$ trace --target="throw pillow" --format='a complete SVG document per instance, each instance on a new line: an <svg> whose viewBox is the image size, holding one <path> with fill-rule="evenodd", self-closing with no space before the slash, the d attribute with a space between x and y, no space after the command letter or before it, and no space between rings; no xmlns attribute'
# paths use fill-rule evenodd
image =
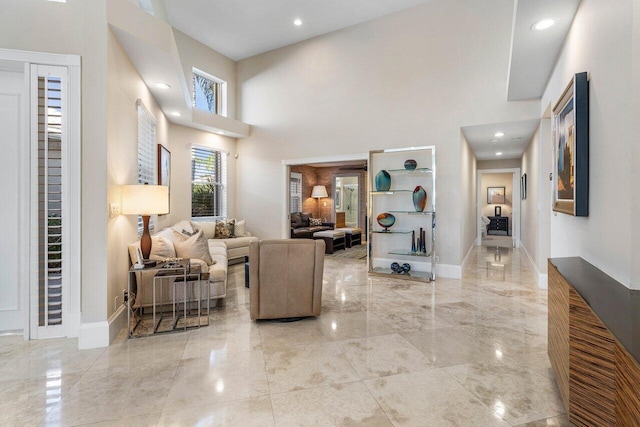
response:
<svg viewBox="0 0 640 427"><path fill-rule="evenodd" d="M234 229L234 236L237 237L244 237L246 234L245 223L246 223L244 219L236 221Z"/></svg>
<svg viewBox="0 0 640 427"><path fill-rule="evenodd" d="M296 228L302 227L303 225L302 217L300 212L296 212L296 213L291 214L291 227Z"/></svg>
<svg viewBox="0 0 640 427"><path fill-rule="evenodd" d="M189 221L184 220L177 223L171 227L171 228L181 234L184 230L185 231L189 233L193 233L195 231L192 227Z"/></svg>
<svg viewBox="0 0 640 427"><path fill-rule="evenodd" d="M151 252L148 259L155 261L159 261L163 260L167 258L172 258L176 257L176 253L173 244L166 239L162 237L152 236L152 245Z"/></svg>
<svg viewBox="0 0 640 427"><path fill-rule="evenodd" d="M216 221L200 221L198 222L191 222L191 226L195 231L202 230L204 233L207 239L215 239L215 229Z"/></svg>
<svg viewBox="0 0 640 427"><path fill-rule="evenodd" d="M323 221L319 218L310 218L310 226L321 226Z"/></svg>
<svg viewBox="0 0 640 427"><path fill-rule="evenodd" d="M212 265L213 261L209 252L208 243L201 229L200 231L188 238L181 233L174 231L175 237L174 246L177 257L188 259L192 259L192 258L204 260L208 265Z"/></svg>
<svg viewBox="0 0 640 427"><path fill-rule="evenodd" d="M221 239L230 238L234 235L232 234L233 230L232 225L224 221L218 220L217 222L216 220L215 237L217 239Z"/></svg>
<svg viewBox="0 0 640 427"><path fill-rule="evenodd" d="M302 224L303 227L307 227L310 226L310 221L311 213L303 213L301 214Z"/></svg>

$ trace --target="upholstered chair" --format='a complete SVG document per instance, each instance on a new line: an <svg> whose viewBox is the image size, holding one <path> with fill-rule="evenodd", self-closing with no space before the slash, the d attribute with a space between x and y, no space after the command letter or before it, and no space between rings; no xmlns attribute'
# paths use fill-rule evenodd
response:
<svg viewBox="0 0 640 427"><path fill-rule="evenodd" d="M251 242L249 250L250 290L250 311L251 319L283 319L296 318L320 315L325 247L325 242L321 240L299 239L289 240L264 240L257 242Z"/></svg>

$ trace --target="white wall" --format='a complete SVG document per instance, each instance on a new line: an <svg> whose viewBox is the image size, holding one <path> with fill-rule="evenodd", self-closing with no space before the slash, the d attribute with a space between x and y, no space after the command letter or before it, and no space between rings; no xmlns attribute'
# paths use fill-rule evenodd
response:
<svg viewBox="0 0 640 427"><path fill-rule="evenodd" d="M467 253L474 244L477 234L478 218L476 217L477 207L477 178L476 159L474 154L463 133L460 131L461 143L461 158L460 169L462 189L461 193L462 199L462 222L461 247L463 257Z"/></svg>
<svg viewBox="0 0 640 427"><path fill-rule="evenodd" d="M534 101L506 102L506 84L513 5L512 0L434 0L424 5L247 59L238 63L239 119L254 126L252 136L238 143L238 216L246 216L251 227L263 238L278 238L282 235L283 211L281 204L285 193L282 160L362 153L372 149L428 145L436 145L438 206L438 245L441 263L459 265L462 259L461 237L462 205L460 166L460 126L530 119L538 116L538 103Z"/></svg>
<svg viewBox="0 0 640 427"><path fill-rule="evenodd" d="M515 168L519 168L521 164L521 159L502 159L500 160L481 160L477 161L477 169L481 170L486 169L500 169Z"/></svg>
<svg viewBox="0 0 640 427"><path fill-rule="evenodd" d="M590 92L590 190L589 217L580 218L554 213L551 219L551 257L580 256L627 286L632 286L631 275L632 265L638 265L637 249L631 250L640 242L632 240L632 224L638 221L632 210L632 200L637 204L638 192L633 190L632 170L638 169L638 156L633 157L637 136L630 132L633 128L632 111L632 91L638 70L634 73L632 67L632 59L640 46L632 44L632 16L638 2L625 1L607 2L600 0L583 0L576 14L574 21L541 102L542 112L549 103L554 104L575 72L588 71L590 76L589 88ZM640 288L637 280L633 285Z"/></svg>
<svg viewBox="0 0 640 427"><path fill-rule="evenodd" d="M512 231L513 223L513 172L507 173L485 173L481 174L481 195L481 200L479 201L481 205L481 215L489 217L490 216L494 216L496 206L501 206L501 216L509 218L509 235L513 235ZM505 187L505 204L496 205L487 203L487 191L488 187Z"/></svg>
<svg viewBox="0 0 640 427"><path fill-rule="evenodd" d="M2 0L2 12L0 16L0 48L64 54L82 55L82 247L82 323L107 320L107 311L105 301L107 297L107 244L106 237L107 211L106 207L107 185L107 109L105 100L107 96L107 56L106 7L104 1L68 0L67 4L36 0Z"/></svg>
<svg viewBox="0 0 640 427"><path fill-rule="evenodd" d="M527 188L526 190L527 198L521 201L521 234L520 239L522 245L539 271L540 267L540 258L539 241L538 236L540 232L539 216L540 168L540 129L538 129L533 136L522 157L521 172L522 175L527 174Z"/></svg>
<svg viewBox="0 0 640 427"><path fill-rule="evenodd" d="M235 183L236 167L236 143L235 139L182 126L172 124L169 128L169 138L171 142L172 168L172 180L171 215L173 222L191 219L191 146L195 145L223 150L228 152L227 163L228 184L227 193L228 200L227 213L228 217L233 218L236 213L236 187Z"/></svg>

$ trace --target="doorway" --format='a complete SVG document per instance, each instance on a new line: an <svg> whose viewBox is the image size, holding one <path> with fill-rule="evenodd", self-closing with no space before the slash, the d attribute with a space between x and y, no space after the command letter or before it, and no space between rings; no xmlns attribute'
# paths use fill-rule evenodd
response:
<svg viewBox="0 0 640 427"><path fill-rule="evenodd" d="M478 232L476 244L485 246L504 247L520 247L520 168L510 168L508 169L492 169L478 170L477 183L478 190L477 197L477 204Z"/></svg>
<svg viewBox="0 0 640 427"><path fill-rule="evenodd" d="M0 232L4 236L0 259L0 331L21 333L26 339L72 336L78 336L80 309L80 57L72 55L60 55L0 49L0 126L5 137L5 150L0 162L0 176L5 183L0 192L7 208L3 210Z"/></svg>
<svg viewBox="0 0 640 427"><path fill-rule="evenodd" d="M339 175L334 175L334 183L333 187L335 190L334 201L334 216L337 228L349 227L358 229L360 220L360 210L359 183L360 175L356 174L351 175L347 174L341 174Z"/></svg>

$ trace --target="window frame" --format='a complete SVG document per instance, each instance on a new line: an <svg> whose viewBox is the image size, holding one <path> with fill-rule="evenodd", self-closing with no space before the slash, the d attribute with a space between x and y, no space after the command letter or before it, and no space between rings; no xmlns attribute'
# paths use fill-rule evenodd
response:
<svg viewBox="0 0 640 427"><path fill-rule="evenodd" d="M225 81L193 66L192 71L193 76L192 79L192 105L194 109L205 112L222 116L227 117L227 95L228 83ZM216 83L215 112L208 109L201 109L196 106L196 75Z"/></svg>
<svg viewBox="0 0 640 427"><path fill-rule="evenodd" d="M192 144L190 148L191 162L191 188L190 192L191 220L195 222L204 221L210 221L219 220L227 218L228 212L228 159L229 151L224 149L213 147ZM195 150L201 150L220 154L220 176L218 178L218 185L221 190L220 210L219 215L199 216L193 216L193 196L194 174L193 154Z"/></svg>
<svg viewBox="0 0 640 427"><path fill-rule="evenodd" d="M157 182L157 130L158 122L155 116L149 110L139 98L136 102L137 120L137 161L138 165L137 178L137 184L143 184L147 183L154 186ZM153 137L152 141L141 140L146 135L141 133L141 112L145 115L144 119L149 120L152 126ZM145 149L147 149L151 156L146 165L141 164L148 156L144 157L144 153L141 150L141 142L150 146ZM141 236L143 232L143 225L142 216L138 214L137 223L138 236ZM150 233L155 230L156 215L150 216L149 227ZM150 171L149 173L141 173L143 168ZM151 178L144 179L145 176Z"/></svg>

